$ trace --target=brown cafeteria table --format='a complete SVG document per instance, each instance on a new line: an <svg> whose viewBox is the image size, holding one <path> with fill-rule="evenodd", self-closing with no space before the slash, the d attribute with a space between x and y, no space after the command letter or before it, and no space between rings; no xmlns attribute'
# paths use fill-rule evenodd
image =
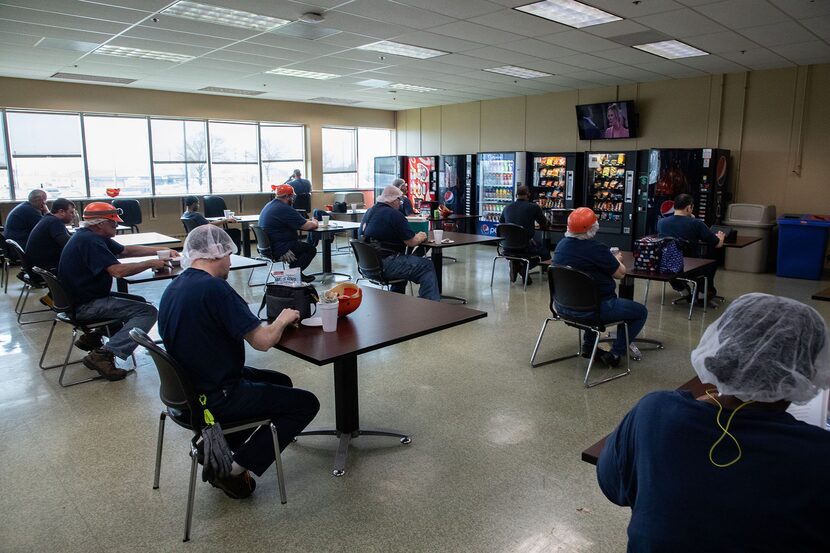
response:
<svg viewBox="0 0 830 553"><path fill-rule="evenodd" d="M360 426L357 373L359 355L486 317L488 313L456 305L443 304L410 296L364 287L362 291L363 300L358 310L339 320L336 332L323 332L321 327L288 327L276 348L319 366L333 363L336 428L324 429L308 429L300 435L327 435L339 437L333 472L334 476L342 476L345 472L350 440L363 435L388 436L400 438L401 443L410 443L408 434L388 429L368 429ZM390 373L389 378L394 379L395 375Z"/></svg>
<svg viewBox="0 0 830 553"><path fill-rule="evenodd" d="M830 301L830 288L817 292L812 295L812 299L816 300L825 301Z"/></svg>
<svg viewBox="0 0 830 553"><path fill-rule="evenodd" d="M257 223L260 215L234 215L235 222L241 225L242 243L242 254L245 258L251 256L249 229L251 223ZM223 217L208 217L207 220L212 221L217 221L225 218ZM227 224L234 224L233 221Z"/></svg>
<svg viewBox="0 0 830 553"><path fill-rule="evenodd" d="M439 293L442 293L443 256L443 249L455 247L498 242L501 238L490 236L483 236L471 234L451 232L444 231L443 234L443 243L439 245L434 242L430 239L422 243L422 245L430 248L432 261L435 268L438 284ZM441 299L450 299L466 303L466 299L459 297L442 295Z"/></svg>
<svg viewBox="0 0 830 553"><path fill-rule="evenodd" d="M117 279L116 284L118 292L127 293L129 285L176 278L183 270L180 265L164 271L155 272L150 269L134 275ZM231 270L239 270L264 266L268 264L266 262L236 255L231 255ZM125 258L118 260L123 263L140 262L156 258L151 256Z"/></svg>
<svg viewBox="0 0 830 553"><path fill-rule="evenodd" d="M734 242L724 243L723 247L728 248L743 248L749 245L753 244L762 240L762 237L744 236L739 235Z"/></svg>

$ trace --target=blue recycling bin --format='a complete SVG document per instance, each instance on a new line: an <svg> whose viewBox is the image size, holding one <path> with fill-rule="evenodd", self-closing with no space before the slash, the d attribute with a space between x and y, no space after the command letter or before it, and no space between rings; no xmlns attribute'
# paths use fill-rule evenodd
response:
<svg viewBox="0 0 830 553"><path fill-rule="evenodd" d="M778 219L779 231L779 238L776 275L785 277L820 280L823 272L825 255L830 227L830 215L802 215L798 216L786 215Z"/></svg>

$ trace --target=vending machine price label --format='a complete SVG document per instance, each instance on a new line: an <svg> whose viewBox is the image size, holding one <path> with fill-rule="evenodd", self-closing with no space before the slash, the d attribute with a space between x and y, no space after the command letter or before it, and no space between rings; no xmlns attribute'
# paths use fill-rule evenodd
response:
<svg viewBox="0 0 830 553"><path fill-rule="evenodd" d="M631 202L633 198L634 171L626 171L625 194L625 202Z"/></svg>

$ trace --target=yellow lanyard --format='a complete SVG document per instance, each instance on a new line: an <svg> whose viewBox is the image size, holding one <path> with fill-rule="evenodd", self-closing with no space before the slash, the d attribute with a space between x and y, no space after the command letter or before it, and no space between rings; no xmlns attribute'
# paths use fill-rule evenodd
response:
<svg viewBox="0 0 830 553"><path fill-rule="evenodd" d="M721 422L720 418L723 408L721 404L712 393L715 390L706 390L706 395L719 406L716 418L716 423L723 433L714 443L709 450L709 459L712 464L719 468L726 468L736 463L742 457L742 450L739 443L735 437L729 432L729 428L734 417L740 409L749 404L754 402L754 400L744 402L734 410L728 418L725 427ZM713 458L713 453L718 444L727 436L732 439L737 448L738 452L737 456L730 462L723 464L717 463Z"/></svg>

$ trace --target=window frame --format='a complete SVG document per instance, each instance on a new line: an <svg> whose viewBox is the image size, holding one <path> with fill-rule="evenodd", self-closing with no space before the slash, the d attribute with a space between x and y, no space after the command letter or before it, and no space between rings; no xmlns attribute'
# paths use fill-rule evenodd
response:
<svg viewBox="0 0 830 553"><path fill-rule="evenodd" d="M322 144L322 129L349 130L354 131L354 159L355 171L326 171L324 163L322 167L323 179L323 190L327 192L337 192L352 191L363 192L373 189L373 185L365 188L360 187L360 164L361 160L360 143L360 130L381 130L389 132L390 146L390 155L397 155L395 128L347 126L329 125L321 125L321 146ZM354 178L355 186L350 188L340 188L326 187L325 175L336 175L339 174L355 174Z"/></svg>

